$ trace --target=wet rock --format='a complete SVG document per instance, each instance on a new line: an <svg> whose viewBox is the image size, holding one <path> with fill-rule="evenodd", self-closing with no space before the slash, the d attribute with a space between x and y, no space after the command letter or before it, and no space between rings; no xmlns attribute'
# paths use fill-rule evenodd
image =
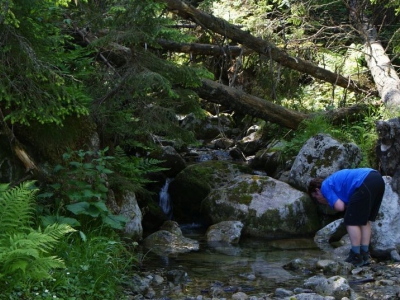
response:
<svg viewBox="0 0 400 300"><path fill-rule="evenodd" d="M286 300L335 300L335 298L333 297L326 297L319 295L315 293L300 293L302 294L297 294L293 296L285 298L283 299Z"/></svg>
<svg viewBox="0 0 400 300"><path fill-rule="evenodd" d="M242 228L243 230L243 223L239 221L225 221L218 223L211 226L207 229L206 236L207 242L219 242L234 243L238 243L240 239Z"/></svg>
<svg viewBox="0 0 400 300"><path fill-rule="evenodd" d="M170 178L174 177L181 171L186 167L186 163L182 156L176 151L174 147L170 146L163 146L149 154L149 157L155 159L162 161L158 164L159 166L168 169L163 171L166 177Z"/></svg>
<svg viewBox="0 0 400 300"><path fill-rule="evenodd" d="M212 141L210 142L213 144L213 148L218 149L227 149L233 146L234 146L234 141L231 139L227 138L223 137L225 138L219 138Z"/></svg>
<svg viewBox="0 0 400 300"><path fill-rule="evenodd" d="M274 296L280 298L289 297L293 295L294 293L292 291L281 288L277 288L274 293Z"/></svg>
<svg viewBox="0 0 400 300"><path fill-rule="evenodd" d="M332 296L336 299L341 299L345 297L351 297L352 291L346 279L342 277L338 276L334 276L329 278L328 279L322 276L315 276L310 278L305 282L304 286L313 289L317 293L324 296Z"/></svg>
<svg viewBox="0 0 400 300"><path fill-rule="evenodd" d="M167 272L166 275L167 280L175 284L177 284L181 282L185 282L188 281L188 275L186 271L182 270L171 270Z"/></svg>
<svg viewBox="0 0 400 300"><path fill-rule="evenodd" d="M160 230L165 230L170 232L178 236L182 236L182 231L177 222L170 220L168 220L164 222L160 228Z"/></svg>
<svg viewBox="0 0 400 300"><path fill-rule="evenodd" d="M246 294L242 292L236 292L238 293L234 293L231 298L233 300L244 300L249 299L249 296Z"/></svg>
<svg viewBox="0 0 400 300"><path fill-rule="evenodd" d="M206 118L202 119L197 118L194 114L189 114L182 120L181 125L184 129L194 132L196 139L200 139L210 140L214 139L218 136L223 132L227 136L232 136L234 127L235 124L230 114L221 113L216 116L209 114Z"/></svg>
<svg viewBox="0 0 400 300"><path fill-rule="evenodd" d="M262 135L257 132L253 132L248 135L244 137L239 141L237 143L237 147L247 156L253 155L260 149L261 145L261 136Z"/></svg>
<svg viewBox="0 0 400 300"><path fill-rule="evenodd" d="M159 255L164 256L171 254L184 253L199 250L199 242L195 240L185 237L181 235L177 235L165 230L160 230L145 238L143 242L144 247Z"/></svg>
<svg viewBox="0 0 400 300"><path fill-rule="evenodd" d="M307 264L303 259L299 258L297 258L284 265L283 268L287 270L292 270L292 271L301 269L302 268L306 266Z"/></svg>

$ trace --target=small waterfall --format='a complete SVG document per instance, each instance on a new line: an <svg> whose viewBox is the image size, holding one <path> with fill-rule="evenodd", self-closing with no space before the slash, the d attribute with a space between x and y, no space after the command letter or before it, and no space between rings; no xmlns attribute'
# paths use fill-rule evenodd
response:
<svg viewBox="0 0 400 300"><path fill-rule="evenodd" d="M172 217L172 204L170 200L170 196L168 192L168 189L170 184L172 180L171 178L167 178L165 183L159 193L159 205L164 213L168 218L170 220Z"/></svg>

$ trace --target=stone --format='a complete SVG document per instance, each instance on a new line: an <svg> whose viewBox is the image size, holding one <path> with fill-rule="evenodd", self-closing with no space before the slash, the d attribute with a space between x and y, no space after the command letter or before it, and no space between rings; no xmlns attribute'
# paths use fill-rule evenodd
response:
<svg viewBox="0 0 400 300"><path fill-rule="evenodd" d="M289 183L295 187L303 191L306 191L310 179L318 177L326 177L339 170L349 168L354 168L358 166L362 159L362 154L360 149L353 143L342 143L333 138L329 135L323 134L317 134L308 140L303 146L299 152L290 170Z"/></svg>
<svg viewBox="0 0 400 300"><path fill-rule="evenodd" d="M235 177L222 187L213 189L203 201L202 206L204 212L212 224L229 220L234 220L241 221L244 225L243 234L254 237L273 238L285 238L297 235L297 236L313 234L320 226L320 220L317 212L317 208L308 196L308 195L291 187L290 185L267 176L242 174Z"/></svg>
<svg viewBox="0 0 400 300"><path fill-rule="evenodd" d="M206 232L206 236L207 242L219 242L234 243L238 243L240 239L242 228L243 230L243 223L239 221L224 221L213 225L208 228Z"/></svg>

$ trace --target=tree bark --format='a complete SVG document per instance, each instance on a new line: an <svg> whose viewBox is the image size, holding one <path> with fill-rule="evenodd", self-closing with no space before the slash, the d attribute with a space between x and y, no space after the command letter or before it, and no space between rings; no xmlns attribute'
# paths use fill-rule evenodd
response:
<svg viewBox="0 0 400 300"><path fill-rule="evenodd" d="M158 39L157 42L164 50L168 50L174 52L189 53L203 55L231 55L235 57L241 54L247 54L250 52L255 52L238 46L222 46L206 44L194 43L188 44L190 43L179 43L162 39Z"/></svg>
<svg viewBox="0 0 400 300"><path fill-rule="evenodd" d="M340 75L319 67L311 63L300 58L291 56L268 41L255 37L224 20L207 14L179 0L155 0L166 4L168 9L186 19L190 19L196 23L217 33L227 37L236 42L240 43L262 55L279 63L283 66L308 74L316 78L350 90L355 92L362 93L368 92L369 88L361 85L350 79Z"/></svg>
<svg viewBox="0 0 400 300"><path fill-rule="evenodd" d="M197 94L202 98L206 99L207 101L227 106L236 111L256 117L292 129L297 129L301 122L307 118L311 118L316 115L309 115L282 107L269 101L247 94L243 91L206 79L202 79L202 86L196 89ZM343 123L343 120L350 121L355 118L359 118L362 113L367 111L367 105L355 105L348 108L345 108L332 111L327 111L323 113L333 124Z"/></svg>

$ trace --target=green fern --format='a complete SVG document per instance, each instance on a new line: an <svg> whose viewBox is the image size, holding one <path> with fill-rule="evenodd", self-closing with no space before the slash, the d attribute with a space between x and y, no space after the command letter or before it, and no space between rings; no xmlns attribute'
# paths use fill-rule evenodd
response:
<svg viewBox="0 0 400 300"><path fill-rule="evenodd" d="M33 185L33 182L26 182L17 187L10 189L8 184L0 184L0 239L3 239L3 236L7 236L11 233L23 230L26 230L30 228L31 223L34 212L34 208L32 205L36 191L32 189Z"/></svg>
<svg viewBox="0 0 400 300"><path fill-rule="evenodd" d="M55 247L60 239L66 234L75 231L69 225L63 224L54 224L43 229L40 228L36 230L32 229L36 189L34 189L34 182L26 182L17 187L10 188L8 184L0 184L0 283L3 278L11 276L14 284L24 279L40 280L46 278L51 278L50 271L55 268L61 268L65 267L64 262L59 258L48 255Z"/></svg>

